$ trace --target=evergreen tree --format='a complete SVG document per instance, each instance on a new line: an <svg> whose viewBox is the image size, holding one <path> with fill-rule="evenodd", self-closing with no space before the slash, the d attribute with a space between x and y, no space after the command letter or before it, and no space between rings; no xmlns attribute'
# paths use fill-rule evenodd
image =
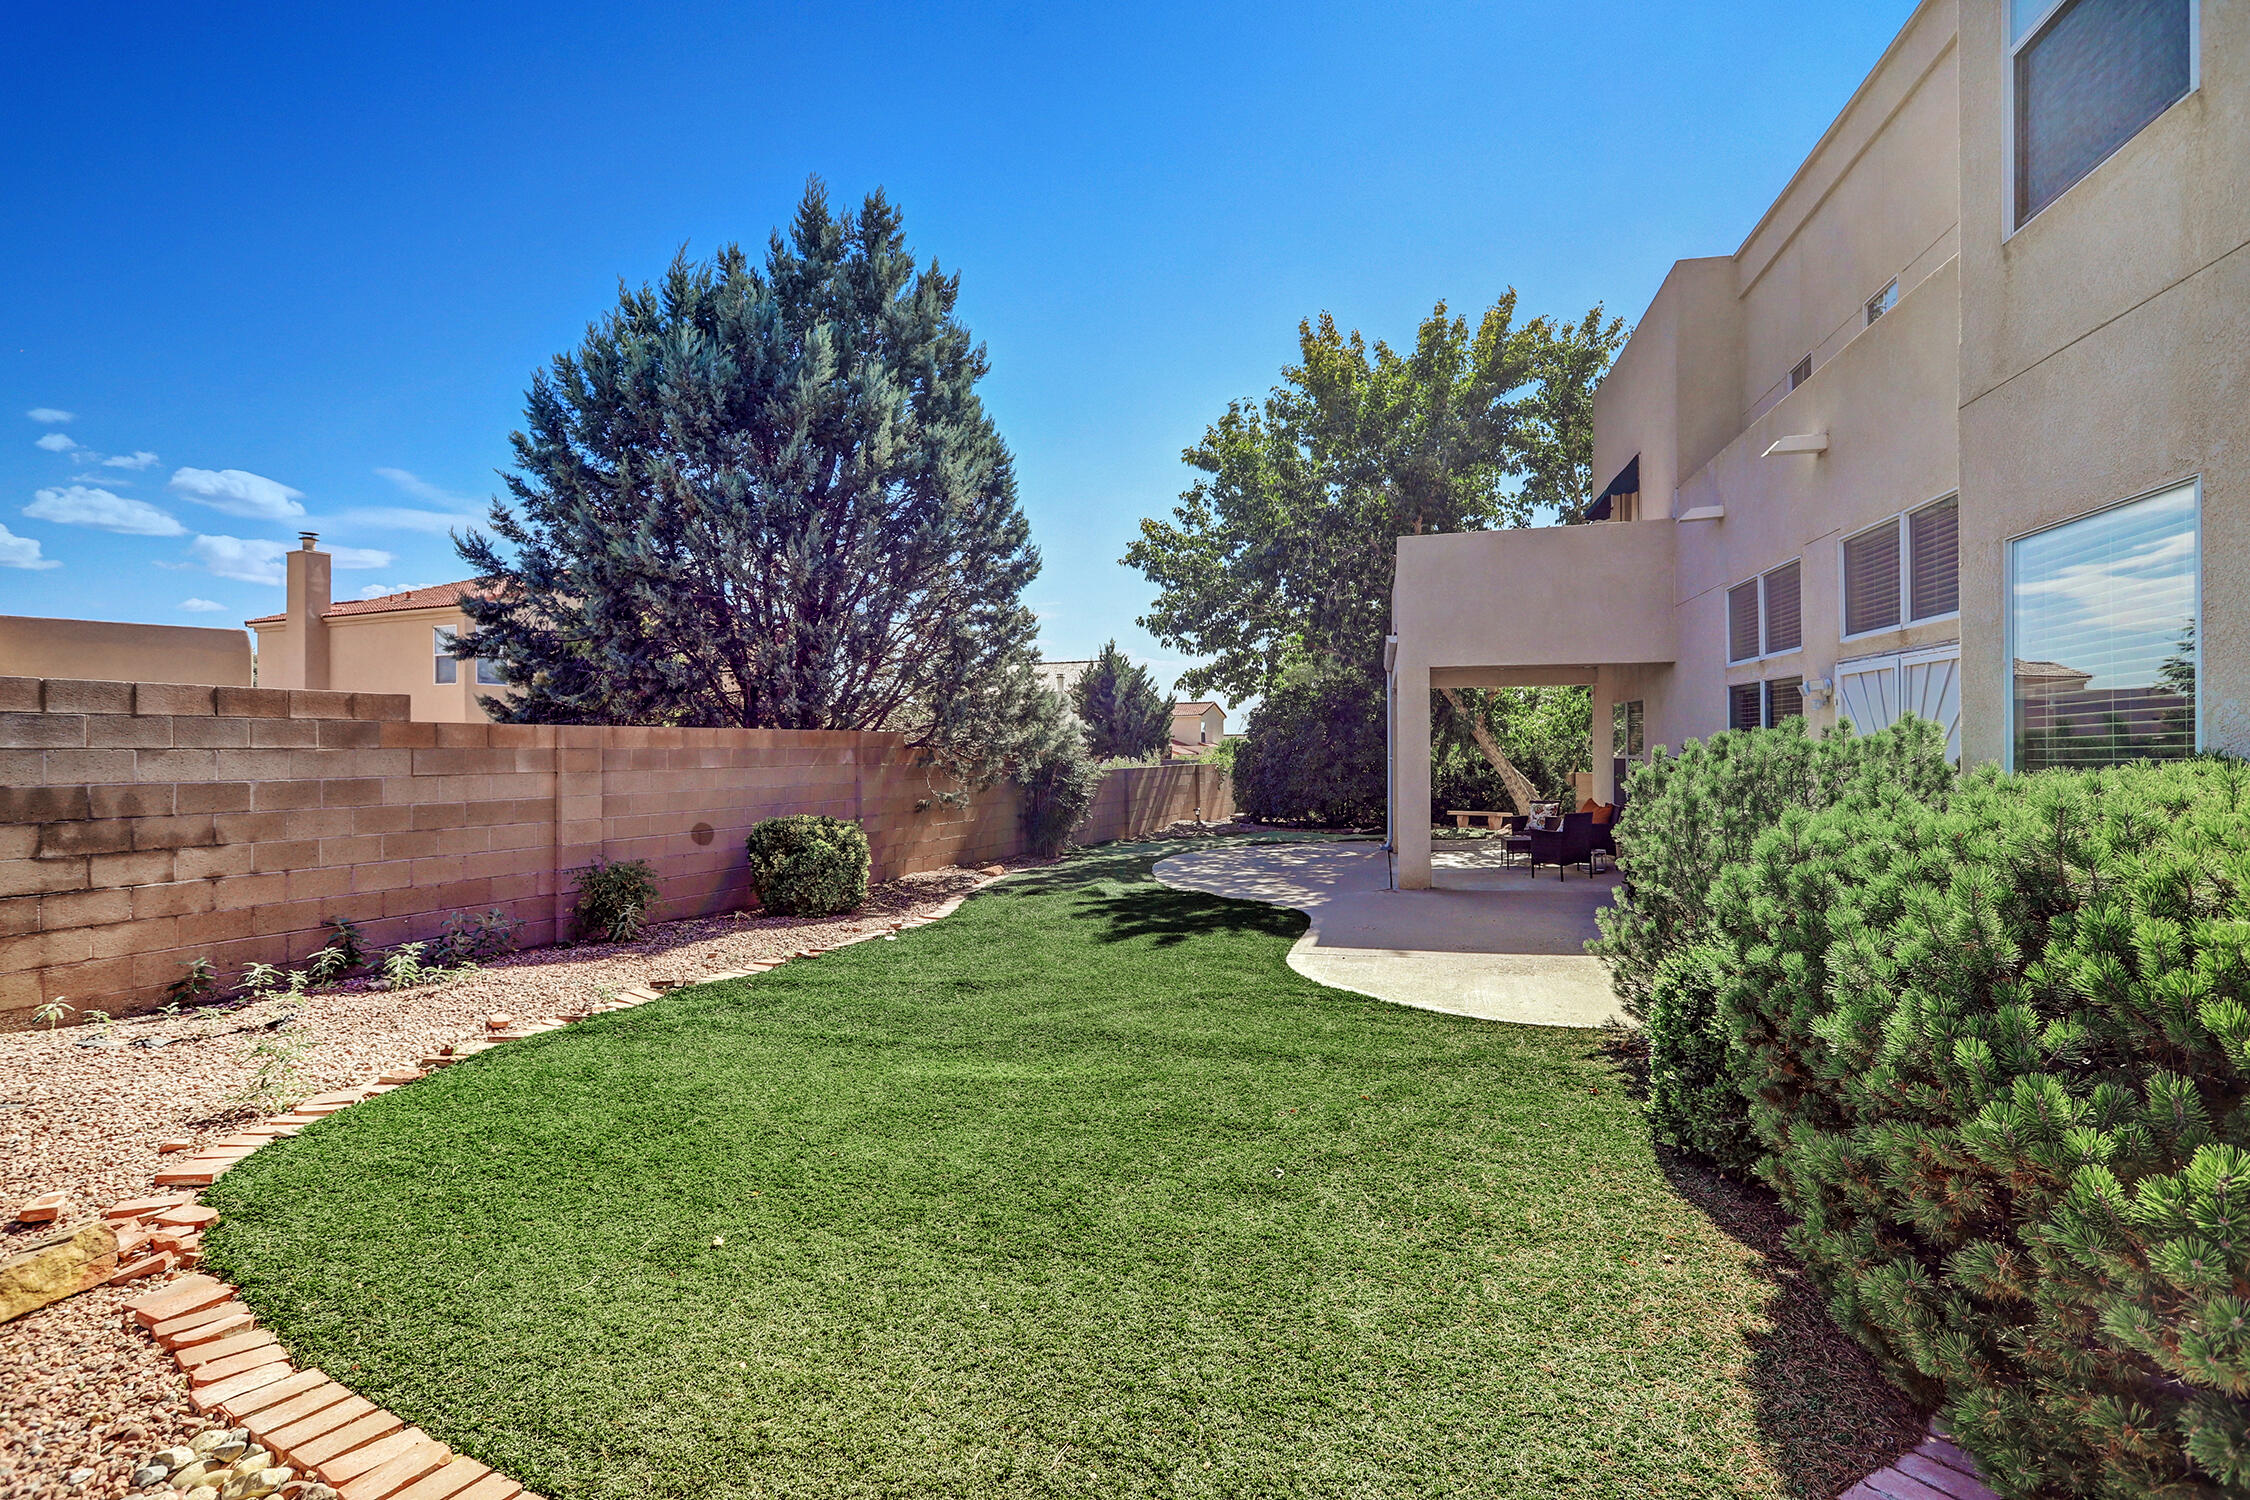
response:
<svg viewBox="0 0 2250 1500"><path fill-rule="evenodd" d="M618 305L533 380L507 486L514 504L494 503L491 532L456 539L485 588L462 602L476 629L462 651L500 659L514 696L485 703L509 721L901 730L989 781L1024 740L1051 741L1050 728L1021 722L1034 708L1034 618L1018 598L1039 567L1017 499L1010 455L974 390L987 358L954 315L959 279L913 260L896 209L877 191L853 214L833 215L818 180L809 185L786 238L773 234L761 268L732 244L704 263L677 256L658 287L621 288Z"/></svg>
<svg viewBox="0 0 2250 1500"><path fill-rule="evenodd" d="M1148 670L1129 661L1111 639L1071 690L1073 706L1085 726L1088 752L1096 759L1135 759L1164 752L1170 739L1171 704L1159 691Z"/></svg>

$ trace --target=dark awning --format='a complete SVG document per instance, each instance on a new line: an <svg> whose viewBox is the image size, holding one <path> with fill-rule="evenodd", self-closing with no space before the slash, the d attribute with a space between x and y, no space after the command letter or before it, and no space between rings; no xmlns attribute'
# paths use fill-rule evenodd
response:
<svg viewBox="0 0 2250 1500"><path fill-rule="evenodd" d="M1640 491L1637 453L1618 473L1595 499L1586 512L1588 520L1608 520L1612 513L1614 496L1636 494Z"/></svg>

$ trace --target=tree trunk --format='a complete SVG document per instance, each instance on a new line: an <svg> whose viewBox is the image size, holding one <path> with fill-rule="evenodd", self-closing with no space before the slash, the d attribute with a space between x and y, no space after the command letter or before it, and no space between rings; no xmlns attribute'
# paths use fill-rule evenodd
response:
<svg viewBox="0 0 2250 1500"><path fill-rule="evenodd" d="M1454 711L1466 722L1479 749L1500 776L1518 814L1528 816L1537 792L1526 776L1517 769L1493 740L1481 716L1469 712L1454 688L1442 688L1441 692Z"/></svg>

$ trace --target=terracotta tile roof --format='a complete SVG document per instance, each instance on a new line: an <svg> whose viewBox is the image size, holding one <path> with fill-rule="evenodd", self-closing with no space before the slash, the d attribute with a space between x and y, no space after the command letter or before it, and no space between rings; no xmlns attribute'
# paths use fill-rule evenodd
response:
<svg viewBox="0 0 2250 1500"><path fill-rule="evenodd" d="M324 618L452 606L463 593L476 590L481 580L469 579L365 599L335 601L325 613ZM281 622L286 616L276 613L245 621L250 625Z"/></svg>

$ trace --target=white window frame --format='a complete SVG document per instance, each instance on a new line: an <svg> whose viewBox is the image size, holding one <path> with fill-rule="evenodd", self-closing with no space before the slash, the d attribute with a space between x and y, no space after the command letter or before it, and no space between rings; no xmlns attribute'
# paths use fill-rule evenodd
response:
<svg viewBox="0 0 2250 1500"><path fill-rule="evenodd" d="M2001 0L2004 45L2001 60L2001 118L2003 137L2001 212L2002 239L2004 243L2060 203L2141 133L2137 131L2084 173L2052 201L2019 222L2016 217L2017 144L2016 135L2016 92L2017 58L2027 45L2071 0L2048 0L2022 28L2020 34L2011 34L2010 0ZM2189 60L2188 87L2179 100L2141 128L2143 132L2200 91L2201 19L2203 0L2189 0Z"/></svg>
<svg viewBox="0 0 2250 1500"><path fill-rule="evenodd" d="M457 640L457 632L454 627L435 626L433 630L433 685L458 686L460 682L460 659L449 657L447 648ZM450 679L439 675L441 663L451 661L454 676Z"/></svg>
<svg viewBox="0 0 2250 1500"><path fill-rule="evenodd" d="M1894 276L1872 297L1868 299L1863 308L1865 316L1864 327L1871 327L1885 315L1896 307L1900 296L1899 278Z"/></svg>
<svg viewBox="0 0 2250 1500"><path fill-rule="evenodd" d="M2002 646L2002 739L2000 763L2003 770L2013 772L2016 718L2013 667L2017 658L2013 604L2016 586L2016 543L2072 523L2148 500L2184 486L2193 487L2195 506L2195 544L2192 567L2195 626L2195 663L2197 690L2194 719L2194 751L2200 755L2206 748L2205 643L2209 632L2205 628L2202 557L2202 535L2205 513L2201 477L2199 473L2173 479L2128 497L2009 535L2003 539Z"/></svg>
<svg viewBox="0 0 2250 1500"><path fill-rule="evenodd" d="M1803 653L1803 619L1804 557L1787 559L1750 577L1739 579L1720 590L1725 632L1728 668L1744 667ZM1789 566L1793 561L1799 567L1799 645L1778 650L1769 649L1769 613L1767 581L1773 574ZM1759 650L1751 656L1736 658L1731 656L1732 640L1731 597L1735 589L1747 585L1755 585Z"/></svg>
<svg viewBox="0 0 2250 1500"><path fill-rule="evenodd" d="M1958 505L1959 491L1948 491L1857 529L1839 538L1836 544L1838 640L1840 644L1872 639L1912 627L1960 619L1958 577L1961 557L1957 514L1956 531L1957 605L1952 611L1923 616L1912 616L1912 566L1910 517L1949 500ZM1846 544L1888 524L1896 528L1899 557L1899 598L1900 618L1897 623L1854 633L1847 632L1848 602L1846 595Z"/></svg>

